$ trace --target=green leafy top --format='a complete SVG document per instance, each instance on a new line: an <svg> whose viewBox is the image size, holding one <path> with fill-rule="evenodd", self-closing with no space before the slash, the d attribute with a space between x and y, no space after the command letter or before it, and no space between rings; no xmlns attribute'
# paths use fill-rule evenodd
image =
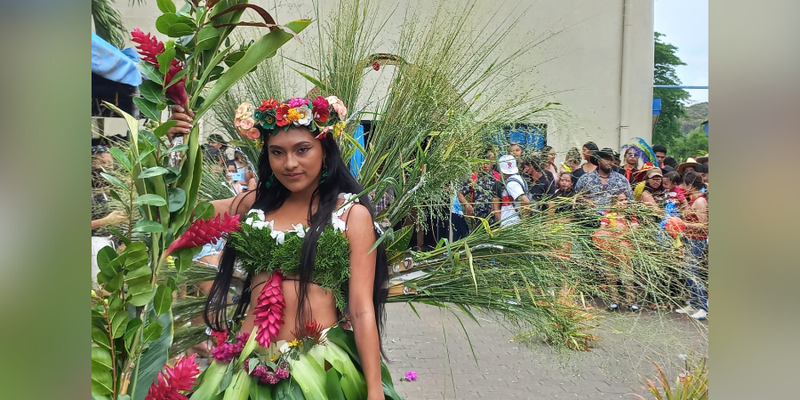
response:
<svg viewBox="0 0 800 400"><path fill-rule="evenodd" d="M230 242L237 252L237 259L243 269L251 275L264 271L271 272L278 270L287 276L299 275L301 254L307 228L299 224L291 230L285 231L273 230L273 221L265 221L263 212L251 209L240 231L231 234ZM350 276L349 263L349 242L340 229L328 224L318 238L317 254L322 256L315 257L312 281L333 294L338 309L343 311L346 306L347 284Z"/></svg>

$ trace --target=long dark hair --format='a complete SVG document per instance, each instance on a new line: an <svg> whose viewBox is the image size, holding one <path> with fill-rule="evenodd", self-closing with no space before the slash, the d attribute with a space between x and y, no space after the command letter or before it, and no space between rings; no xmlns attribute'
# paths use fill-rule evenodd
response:
<svg viewBox="0 0 800 400"><path fill-rule="evenodd" d="M328 173L326 178L313 192L308 211L309 228L304 239L300 263L297 321L298 329L306 320L308 285L312 280L319 236L326 225L330 223L340 193L361 193L363 189L349 171L343 160L337 143L330 134L320 140L325 156L324 164ZM212 329L220 331L227 328L227 299L235 264L236 252L231 246L226 245L215 280L208 295L204 312L204 320ZM265 183L273 173L269 162L268 147L265 142L258 163L259 181L256 191L256 198L253 208L261 210L267 214L280 208L291 192L276 179L272 179L272 187L266 188ZM387 260L384 245L380 244L376 249L375 276L373 286L373 298L374 312L380 340L385 318L385 304L388 294L387 284L388 278ZM245 281L242 295L233 316L234 321L243 317L251 297L250 288L252 277L248 275ZM360 204L366 207L374 217L375 213L366 194L359 198ZM271 132L263 130L258 127L265 141L271 136ZM311 213L315 199L319 199L316 213ZM379 233L375 231L376 241Z"/></svg>

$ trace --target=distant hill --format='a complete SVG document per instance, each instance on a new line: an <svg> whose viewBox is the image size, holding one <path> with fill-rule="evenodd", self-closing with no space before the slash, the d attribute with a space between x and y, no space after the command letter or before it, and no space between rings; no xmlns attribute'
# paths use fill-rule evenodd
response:
<svg viewBox="0 0 800 400"><path fill-rule="evenodd" d="M686 117L680 120L682 128L682 134L686 135L695 129L708 119L708 102L702 102L690 106L686 108Z"/></svg>

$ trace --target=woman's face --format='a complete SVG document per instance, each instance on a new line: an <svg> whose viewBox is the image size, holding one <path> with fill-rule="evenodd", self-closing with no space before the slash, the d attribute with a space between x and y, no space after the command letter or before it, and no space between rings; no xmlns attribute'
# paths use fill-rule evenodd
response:
<svg viewBox="0 0 800 400"><path fill-rule="evenodd" d="M586 161L589 161L592 154L592 151L586 147L585 146L582 148L583 154L583 156Z"/></svg>
<svg viewBox="0 0 800 400"><path fill-rule="evenodd" d="M320 141L315 138L307 128L300 128L292 127L286 131L282 131L275 135L269 135L267 153L274 176L291 192L300 192L318 184L325 154Z"/></svg>
<svg viewBox="0 0 800 400"><path fill-rule="evenodd" d="M559 188L563 191L567 191L571 189L573 184L572 181L571 176L568 174L562 174L559 179Z"/></svg>
<svg viewBox="0 0 800 400"><path fill-rule="evenodd" d="M634 149L628 149L625 154L625 160L626 164L630 165L634 165L638 164L638 160Z"/></svg>
<svg viewBox="0 0 800 400"><path fill-rule="evenodd" d="M554 149L552 149L548 152L547 156L547 160L548 164L554 164L556 156L556 153Z"/></svg>
<svg viewBox="0 0 800 400"><path fill-rule="evenodd" d="M654 176L649 178L648 178L647 182L648 186L655 189L660 187L662 183L663 179L661 176Z"/></svg>
<svg viewBox="0 0 800 400"><path fill-rule="evenodd" d="M232 173L236 173L237 171L237 169L235 165L230 165L230 163L227 167L228 172Z"/></svg>
<svg viewBox="0 0 800 400"><path fill-rule="evenodd" d="M510 146L509 150L509 154L515 157L515 158L519 158L523 155L523 150L521 146L516 144L514 144Z"/></svg>
<svg viewBox="0 0 800 400"><path fill-rule="evenodd" d="M485 172L491 172L493 168L494 162L492 161L493 162L489 162L481 164L481 170ZM488 160L494 160L495 158L494 153L489 151L486 155L486 156Z"/></svg>
<svg viewBox="0 0 800 400"><path fill-rule="evenodd" d="M94 156L92 164L93 168L99 170L108 171L112 169L114 160L112 155L108 152L104 152Z"/></svg>

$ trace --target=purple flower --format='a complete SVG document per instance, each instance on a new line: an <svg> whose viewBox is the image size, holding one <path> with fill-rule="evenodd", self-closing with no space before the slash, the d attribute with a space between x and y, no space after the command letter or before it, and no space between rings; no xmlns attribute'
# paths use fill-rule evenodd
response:
<svg viewBox="0 0 800 400"><path fill-rule="evenodd" d="M408 371L407 373L406 371L404 378L408 381L416 381L417 379L417 373L413 371Z"/></svg>

